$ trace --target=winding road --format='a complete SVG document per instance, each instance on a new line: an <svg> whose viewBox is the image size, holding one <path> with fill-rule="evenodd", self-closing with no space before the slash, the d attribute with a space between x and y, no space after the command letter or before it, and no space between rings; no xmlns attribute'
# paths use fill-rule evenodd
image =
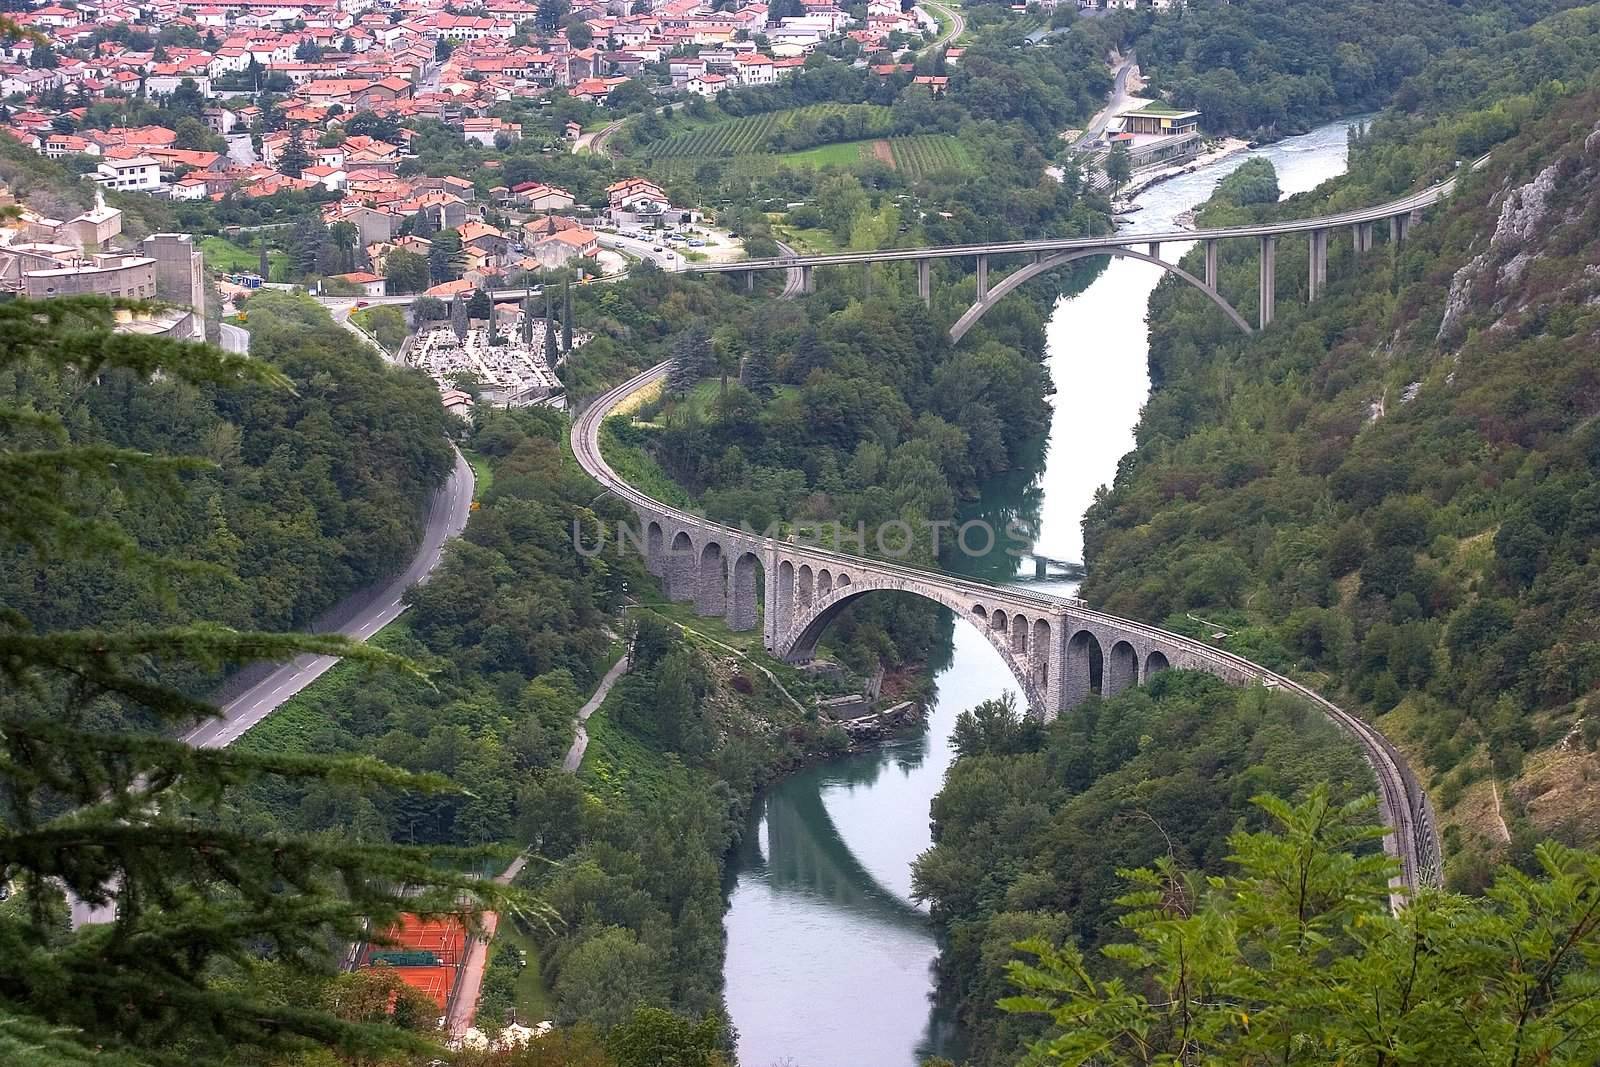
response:
<svg viewBox="0 0 1600 1067"><path fill-rule="evenodd" d="M946 30L931 42L919 50L919 54L930 52L958 40L966 31L966 21L959 7L952 3L941 3L934 0L924 0L921 5L941 13L948 24Z"/></svg>
<svg viewBox="0 0 1600 1067"><path fill-rule="evenodd" d="M328 631L364 642L404 612L403 593L413 585L426 581L442 559L445 543L462 532L468 520L474 487L473 470L459 451L454 449L454 467L445 484L436 491L429 504L422 538L408 568L381 586L351 595L324 616L324 620L339 620ZM196 726L183 736L184 742L199 748L224 748L334 666L338 657L303 655L274 669L267 676L218 708L219 715ZM251 339L248 330L226 322L221 324L221 347L233 353L248 353Z"/></svg>
<svg viewBox="0 0 1600 1067"><path fill-rule="evenodd" d="M430 502L422 540L408 568L378 588L361 592L346 599L329 614L344 620L330 631L363 642L404 612L403 593L412 586L425 581L439 565L446 542L461 533L468 521L474 486L473 472L464 457L456 450L454 470ZM183 741L200 748L224 748L334 666L339 658L328 656L302 655L274 669L269 675L220 707L218 717L208 719L183 736Z"/></svg>
<svg viewBox="0 0 1600 1067"><path fill-rule="evenodd" d="M1083 133L1074 143L1075 148L1082 149L1100 137L1113 117L1126 106L1129 97L1127 83L1132 73L1137 67L1137 55L1131 52L1116 70L1112 89L1106 105L1088 123Z"/></svg>

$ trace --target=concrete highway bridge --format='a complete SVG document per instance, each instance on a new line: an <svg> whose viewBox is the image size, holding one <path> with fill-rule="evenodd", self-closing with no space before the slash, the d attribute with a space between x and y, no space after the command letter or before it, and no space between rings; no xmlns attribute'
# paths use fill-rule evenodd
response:
<svg viewBox="0 0 1600 1067"><path fill-rule="evenodd" d="M932 302L932 262L937 259L973 260L977 285L976 301L949 329L951 341L959 341L981 317L1011 291L1039 275L1078 260L1100 256L1112 256L1148 262L1174 274L1206 295L1242 332L1252 333L1252 325L1218 291L1218 247L1225 240L1254 240L1259 244L1258 323L1263 329L1273 321L1276 301L1276 250L1281 238L1304 236L1309 244L1309 296L1315 302L1326 288L1329 245L1334 233L1348 230L1357 256L1373 251L1377 226L1386 225L1391 243L1400 244L1423 211L1449 196L1455 186L1455 177L1377 207L1277 223L1132 235L1114 233L1095 237L1058 238L952 246L904 248L683 265L684 272L743 274L750 288L758 272L777 270L799 273L801 290L813 291L815 268L910 261L917 265L919 292L925 302ZM1203 278L1160 256L1162 244L1202 242L1205 250ZM1023 257L1024 264L992 283L989 266L993 257ZM1473 162L1473 170L1483 165L1488 156Z"/></svg>
<svg viewBox="0 0 1600 1067"><path fill-rule="evenodd" d="M736 529L672 507L641 492L616 474L601 454L599 435L604 418L627 398L661 381L671 365L663 362L602 395L575 419L570 439L581 467L633 510L638 519L637 546L673 601L693 603L698 615L723 618L732 630L761 629L768 652L791 663L810 662L829 623L857 598L883 591L919 596L944 606L982 632L1012 673L1032 715L1056 716L1087 700L1092 690L1091 655L1097 650L1101 664L1099 692L1107 697L1171 668L1202 670L1237 685L1257 684L1290 692L1311 702L1355 740L1376 774L1381 818L1392 831L1384 840L1386 850L1400 861L1403 888L1440 885L1440 849L1434 816L1424 791L1403 758L1378 730L1302 685L1233 654L1188 637L1090 609L1083 602L763 536L748 529Z"/></svg>

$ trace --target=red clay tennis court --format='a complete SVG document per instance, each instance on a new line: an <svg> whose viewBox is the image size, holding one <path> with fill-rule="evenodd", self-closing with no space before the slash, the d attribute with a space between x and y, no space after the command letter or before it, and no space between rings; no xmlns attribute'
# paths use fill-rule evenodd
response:
<svg viewBox="0 0 1600 1067"><path fill-rule="evenodd" d="M407 914L366 947L367 967L390 966L402 981L427 995L445 1011L462 960L467 938L466 927L459 917L426 918ZM414 964L381 960L382 954L427 953L433 957L429 962Z"/></svg>
<svg viewBox="0 0 1600 1067"><path fill-rule="evenodd" d="M442 1013L445 1009L455 978L456 968L449 966L404 966L392 968L396 975L407 985L422 992L435 1002Z"/></svg>
<svg viewBox="0 0 1600 1067"><path fill-rule="evenodd" d="M408 914L376 940L375 952L394 949L433 952L439 964L454 967L460 964L467 934L462 921L455 917L425 919Z"/></svg>

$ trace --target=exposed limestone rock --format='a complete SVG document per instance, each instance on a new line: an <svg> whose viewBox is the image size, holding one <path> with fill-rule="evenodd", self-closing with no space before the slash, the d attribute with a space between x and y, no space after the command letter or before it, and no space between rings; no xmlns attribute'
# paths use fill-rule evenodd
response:
<svg viewBox="0 0 1600 1067"><path fill-rule="evenodd" d="M1473 290L1485 268L1493 258L1510 253L1510 257L1496 275L1497 289L1511 288L1519 283L1527 268L1538 257L1522 250L1521 246L1540 232L1552 210L1551 198L1557 187L1558 163L1544 169L1531 181L1513 191L1502 201L1500 215L1488 249L1471 260L1454 274L1436 339L1440 343L1453 343L1463 332L1466 313L1475 302Z"/></svg>

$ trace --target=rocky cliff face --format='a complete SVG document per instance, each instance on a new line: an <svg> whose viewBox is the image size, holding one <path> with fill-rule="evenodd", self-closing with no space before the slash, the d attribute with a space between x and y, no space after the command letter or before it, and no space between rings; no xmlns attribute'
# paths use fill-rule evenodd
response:
<svg viewBox="0 0 1600 1067"><path fill-rule="evenodd" d="M1487 248L1454 273L1435 340L1447 347L1461 343L1469 324L1483 319L1485 310L1496 317L1490 328L1505 329L1515 325L1506 319L1527 313L1531 299L1539 298L1555 304L1576 299L1590 304L1600 299L1600 268L1590 262L1552 293L1525 292L1531 269L1552 254L1550 250L1593 238L1592 194L1600 182L1600 126L1598 122L1572 151L1544 167L1528 182L1506 186L1493 198L1500 210Z"/></svg>

